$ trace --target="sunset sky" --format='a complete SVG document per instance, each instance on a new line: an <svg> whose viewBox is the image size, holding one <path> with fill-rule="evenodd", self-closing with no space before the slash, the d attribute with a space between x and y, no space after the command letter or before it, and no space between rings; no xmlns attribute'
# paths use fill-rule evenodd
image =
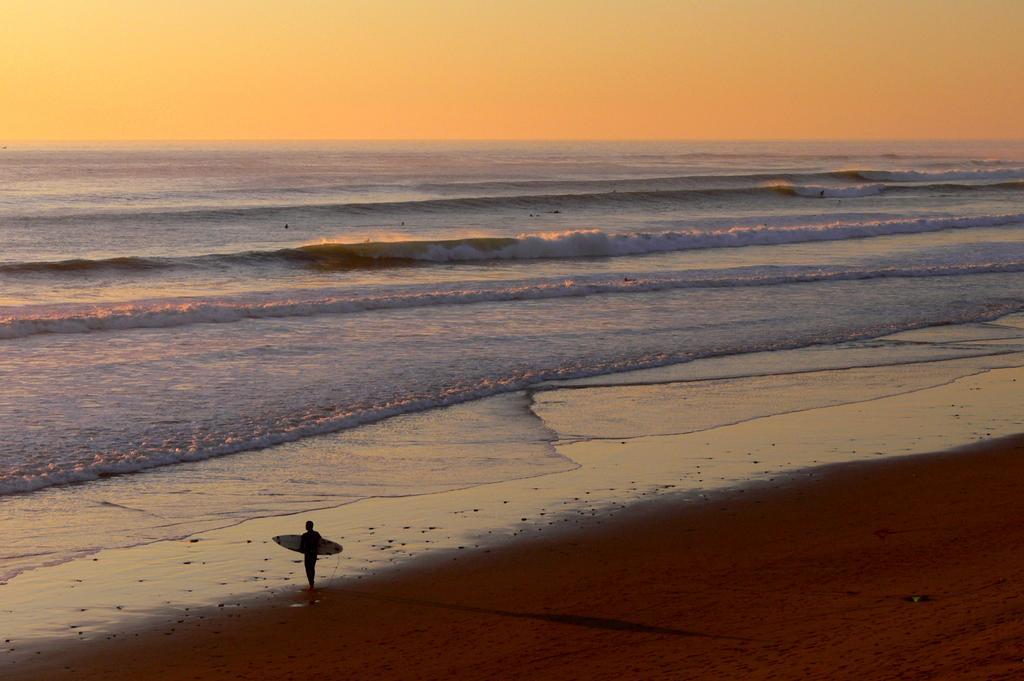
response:
<svg viewBox="0 0 1024 681"><path fill-rule="evenodd" d="M0 26L0 139L433 139L860 138L1024 138L1024 3L1019 0L525 0L484 2L479 0L4 0Z"/></svg>

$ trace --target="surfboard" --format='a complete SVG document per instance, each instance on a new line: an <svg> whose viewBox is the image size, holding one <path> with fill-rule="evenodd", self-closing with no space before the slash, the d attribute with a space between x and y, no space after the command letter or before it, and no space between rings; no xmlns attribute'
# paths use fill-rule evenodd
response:
<svg viewBox="0 0 1024 681"><path fill-rule="evenodd" d="M300 552L301 535L280 535L272 538L274 542L283 547L293 551ZM334 555L342 552L343 548L341 544L327 539L321 538L317 553L319 555Z"/></svg>

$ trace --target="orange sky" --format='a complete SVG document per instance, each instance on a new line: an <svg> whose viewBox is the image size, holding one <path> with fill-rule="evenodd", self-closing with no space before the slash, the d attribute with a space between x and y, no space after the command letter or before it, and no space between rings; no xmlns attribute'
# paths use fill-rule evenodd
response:
<svg viewBox="0 0 1024 681"><path fill-rule="evenodd" d="M0 16L0 139L100 139L665 138L1024 138L1024 2L1017 0L410 0L3 0Z"/></svg>

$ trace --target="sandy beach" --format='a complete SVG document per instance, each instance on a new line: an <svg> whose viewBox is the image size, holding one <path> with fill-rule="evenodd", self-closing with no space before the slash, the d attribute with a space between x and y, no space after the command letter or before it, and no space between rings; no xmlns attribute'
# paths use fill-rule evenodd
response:
<svg viewBox="0 0 1024 681"><path fill-rule="evenodd" d="M797 372L752 379L744 366L711 362L567 384L535 396L533 409L557 433L591 433L557 440L555 449L576 464L566 472L415 497L374 499L294 517L265 517L184 540L116 550L24 575L3 587L8 621L37 637L6 642L4 679L299 679L314 674L328 678L779 678L1014 678L1024 666L1019 624L1024 473L1018 386L1024 377L1014 335L1003 354L838 371L824 368L840 357L847 365L866 349L800 350L773 358ZM299 590L299 568L265 538L310 517L346 545L345 561L321 565L321 587L311 596ZM978 337L984 328L953 327L898 335L894 340L961 352L994 344ZM737 417L737 423L689 433L670 432L695 417L682 407L693 395ZM789 394L799 393L803 409L777 414ZM744 378L709 379L737 367ZM761 402L772 402L773 416L758 416ZM44 637L62 622L66 635ZM747 397L734 405L733 388Z"/></svg>
<svg viewBox="0 0 1024 681"><path fill-rule="evenodd" d="M270 606L161 628L124 642L91 646L87 652L4 671L7 679L268 679L339 678L695 678L795 679L800 678L1016 678L1024 667L1020 645L1024 530L1019 520L1024 502L1024 440L1013 438L960 451L890 461L833 465L804 480L728 493L700 506L653 502L583 531L520 543L464 558L452 558L371 582L331 584L310 598L297 593Z"/></svg>

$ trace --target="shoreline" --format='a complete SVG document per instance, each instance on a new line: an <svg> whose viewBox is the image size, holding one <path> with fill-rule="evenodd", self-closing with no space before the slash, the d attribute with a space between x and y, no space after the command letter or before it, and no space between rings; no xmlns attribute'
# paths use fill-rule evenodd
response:
<svg viewBox="0 0 1024 681"><path fill-rule="evenodd" d="M313 601L296 591L262 607L211 614L200 620L152 629L126 642L98 642L77 652L7 668L7 678L151 679L221 678L227 670L244 679L296 679L308 673L308 660L317 660L317 669L346 679L372 668L378 678L778 678L913 678L955 674L957 678L1008 678L1024 670L1018 644L1024 600L1015 586L1024 578L1024 558L1017 555L1024 530L1016 520L1024 509L1024 434L933 454L832 464L815 469L813 475L717 493L703 504L671 499L641 504L574 532L525 539L464 556L445 555L355 584L345 579L318 590Z"/></svg>
<svg viewBox="0 0 1024 681"><path fill-rule="evenodd" d="M0 664L7 672L32 675L41 662L56 674L62 661L79 660L97 650L119 653L141 640L175 641L194 629L209 632L209 622L239 621L308 603L295 597L302 567L263 537L292 531L311 515L324 535L347 545L338 562L322 564L320 575L329 584L320 593L333 602L341 585L378 585L416 580L421 572L447 573L447 568L547 542L571 553L579 538L653 509L651 498L682 513L724 500L742 499L818 479L843 462L897 462L962 445L970 447L1024 431L1018 409L1024 359L1015 337L998 339L1000 355L962 355L967 346L995 347L973 327L950 327L898 334L915 348L931 343L932 362L863 367L835 367L865 352L891 354L889 340L880 347L815 348L692 364L663 371L658 382L655 369L592 386L582 379L532 395L530 413L555 436L551 453L572 464L569 470L410 497L379 497L313 511L292 512L250 519L229 527L192 534L191 538L107 551L50 568L29 571L1 588L6 622ZM804 367L800 373L748 374L745 365L768 360L772 366ZM579 578L599 577L600 570L578 565ZM698 428L708 410L724 423ZM646 567L644 556L631 557L635 569ZM790 403L804 405L793 412L781 408Z"/></svg>

